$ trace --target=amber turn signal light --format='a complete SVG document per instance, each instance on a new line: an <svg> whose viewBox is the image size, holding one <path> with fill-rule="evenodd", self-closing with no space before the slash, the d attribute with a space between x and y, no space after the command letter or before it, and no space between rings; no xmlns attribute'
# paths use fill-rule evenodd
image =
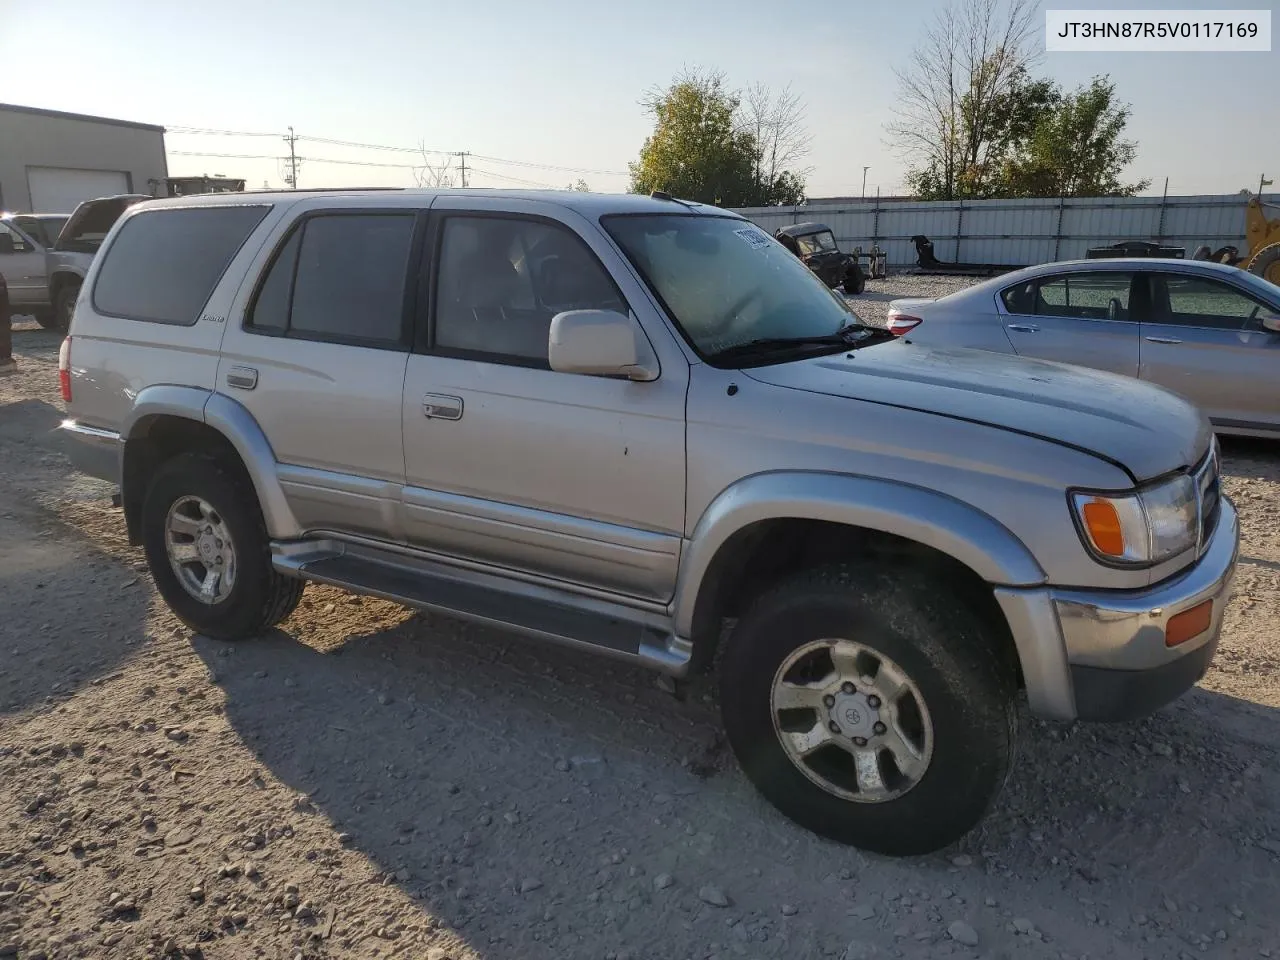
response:
<svg viewBox="0 0 1280 960"><path fill-rule="evenodd" d="M1092 542L1096 549L1105 556L1123 557L1125 553L1125 543L1119 515L1114 505L1106 500L1095 499L1083 504L1082 516Z"/></svg>
<svg viewBox="0 0 1280 960"><path fill-rule="evenodd" d="M1167 647L1174 647L1198 636L1208 630L1211 624L1213 609L1213 600L1209 599L1170 618L1165 627L1165 641Z"/></svg>

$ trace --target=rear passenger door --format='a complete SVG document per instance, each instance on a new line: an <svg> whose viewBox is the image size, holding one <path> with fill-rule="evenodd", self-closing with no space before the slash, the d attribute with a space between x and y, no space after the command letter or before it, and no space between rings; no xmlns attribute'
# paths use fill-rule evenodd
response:
<svg viewBox="0 0 1280 960"><path fill-rule="evenodd" d="M409 268L420 219L418 210L388 205L368 205L367 197L360 207L343 207L317 201L304 202L300 215L287 218L266 245L271 252L264 270L242 290L240 307L223 340L217 388L245 406L264 431L276 458L279 477L293 514L304 531L362 535L387 540L402 540L399 500L404 468L400 422L401 394L410 341Z"/></svg>
<svg viewBox="0 0 1280 960"><path fill-rule="evenodd" d="M1142 325L1140 377L1172 390L1194 402L1217 424L1234 428L1274 430L1280 428L1280 336L1262 327L1259 317L1277 309L1230 284L1213 279L1169 272L1153 273L1153 313Z"/></svg>
<svg viewBox="0 0 1280 960"><path fill-rule="evenodd" d="M243 202L183 207L138 208L119 221L113 240L93 262L69 332L74 341L70 414L88 425L118 430L134 408L136 401L145 388L173 384L210 390L215 386L219 345L225 330L227 312L257 251L252 237L272 212L272 204L247 200Z"/></svg>
<svg viewBox="0 0 1280 960"><path fill-rule="evenodd" d="M1038 278L1003 290L999 297L1003 324L1018 355L1074 364L1136 377L1139 364L1139 332L1137 319L1146 303L1146 282L1130 271L1083 271Z"/></svg>

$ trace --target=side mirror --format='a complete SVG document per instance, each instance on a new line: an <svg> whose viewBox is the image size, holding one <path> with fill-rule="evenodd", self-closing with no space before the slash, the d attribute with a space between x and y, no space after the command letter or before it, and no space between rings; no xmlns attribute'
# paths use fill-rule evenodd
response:
<svg viewBox="0 0 1280 960"><path fill-rule="evenodd" d="M1274 314L1262 314L1260 320L1263 328L1271 332L1280 333L1280 315Z"/></svg>
<svg viewBox="0 0 1280 960"><path fill-rule="evenodd" d="M0 255L11 254L16 253L15 249L14 238L9 233L0 233Z"/></svg>
<svg viewBox="0 0 1280 960"><path fill-rule="evenodd" d="M626 377L638 381L655 380L659 374L657 361L647 340L630 317L613 311L589 309L565 311L553 317L550 327L548 352L551 369L559 372Z"/></svg>

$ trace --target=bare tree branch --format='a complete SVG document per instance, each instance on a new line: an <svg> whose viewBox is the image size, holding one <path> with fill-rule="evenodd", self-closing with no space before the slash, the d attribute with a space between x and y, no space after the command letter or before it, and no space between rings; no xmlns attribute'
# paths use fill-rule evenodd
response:
<svg viewBox="0 0 1280 960"><path fill-rule="evenodd" d="M453 165L454 155L445 155L443 163L438 162L433 163L428 159L429 153L421 142L419 146L422 157L422 168L415 167L412 172L419 187L450 187L454 186Z"/></svg>
<svg viewBox="0 0 1280 960"><path fill-rule="evenodd" d="M937 181L938 193L947 198L955 196L962 177L982 169L992 161L994 113L1020 76L1043 55L1033 42L1038 24L1039 0L953 0L933 18L908 67L895 70L899 94L894 119L885 127L890 141L911 164L916 180L923 172Z"/></svg>

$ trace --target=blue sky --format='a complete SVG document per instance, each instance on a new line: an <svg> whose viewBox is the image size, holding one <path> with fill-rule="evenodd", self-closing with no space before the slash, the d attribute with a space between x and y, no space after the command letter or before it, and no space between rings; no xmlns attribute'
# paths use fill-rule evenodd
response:
<svg viewBox="0 0 1280 960"><path fill-rule="evenodd" d="M580 177L599 190L625 190L627 170L651 125L638 102L650 86L665 83L686 64L723 68L734 85L790 83L805 99L812 138L810 195L858 194L866 164L868 192L900 190L905 164L883 140L895 89L892 69L908 60L938 0L802 4L769 0L649 0L644 3L509 0L310 0L223 0L186 11L184 4L138 0L0 0L0 101L188 127L298 134L363 143L473 152L474 185L517 185L520 180L561 187ZM1275 99L1280 52L1244 54L1049 54L1038 69L1070 87L1109 72L1134 111L1129 133L1141 146L1131 177L1151 177L1157 194L1168 175L1171 194L1234 192L1280 172L1280 110ZM281 165L274 159L189 157L175 151L278 156L288 152L279 138L169 134L170 172L242 175L254 186L281 184ZM305 162L300 185L412 184L410 169ZM394 164L422 163L415 155L303 141L297 148L302 156ZM1135 3L1126 7L1228 9L1265 3ZM1104 8L1116 5L1074 0L1043 7Z"/></svg>

